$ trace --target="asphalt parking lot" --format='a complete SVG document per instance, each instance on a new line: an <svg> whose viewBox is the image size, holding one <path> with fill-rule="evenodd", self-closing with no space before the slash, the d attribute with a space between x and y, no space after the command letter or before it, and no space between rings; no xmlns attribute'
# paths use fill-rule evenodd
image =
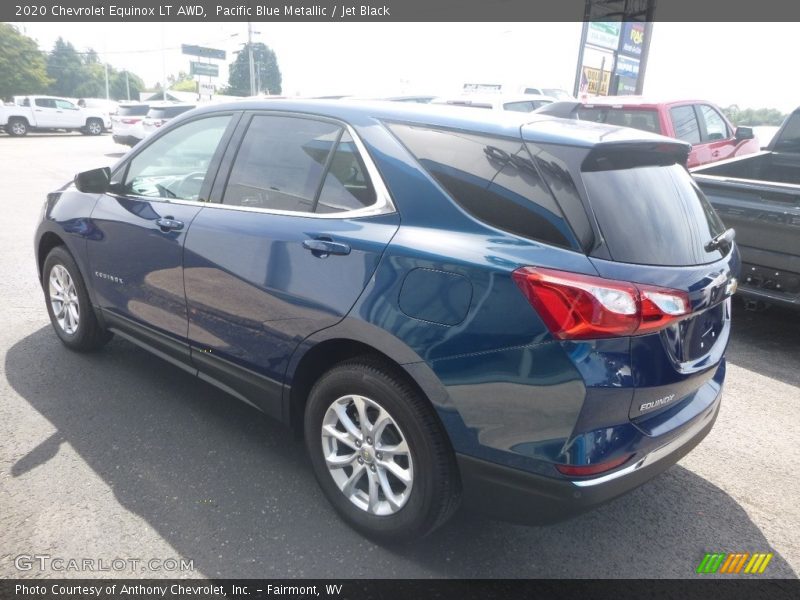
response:
<svg viewBox="0 0 800 600"><path fill-rule="evenodd" d="M43 554L68 560L191 559L194 571L120 571L103 575L163 577L343 577L347 578L468 577L696 577L694 571L705 552L775 552L764 577L796 577L800 569L800 415L800 314L777 310L749 314L737 306L724 402L715 429L697 449L664 474L627 496L571 521L547 527L531 528L486 520L463 512L435 535L409 546L385 548L370 543L340 522L318 490L301 443L279 424L119 338L97 354L81 355L66 350L51 331L36 273L32 237L46 192L59 187L77 171L115 163L125 149L106 135L94 138L71 134L38 135L15 139L0 135L5 213L0 258L0 315L0 573L0 577L81 577L93 573L15 568L15 556Z"/></svg>

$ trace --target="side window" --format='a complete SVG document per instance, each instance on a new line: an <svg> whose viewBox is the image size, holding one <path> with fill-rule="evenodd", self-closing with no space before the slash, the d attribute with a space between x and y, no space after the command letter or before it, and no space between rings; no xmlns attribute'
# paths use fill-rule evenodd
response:
<svg viewBox="0 0 800 600"><path fill-rule="evenodd" d="M354 142L349 133L344 132L332 157L316 207L316 212L327 213L354 210L366 207L376 203L376 194Z"/></svg>
<svg viewBox="0 0 800 600"><path fill-rule="evenodd" d="M56 99L55 102L56 108L61 109L76 110L77 108L73 103L62 99Z"/></svg>
<svg viewBox="0 0 800 600"><path fill-rule="evenodd" d="M693 106L680 106L669 109L675 131L676 137L692 144L700 143L700 131Z"/></svg>
<svg viewBox="0 0 800 600"><path fill-rule="evenodd" d="M521 101L519 102L513 102L507 103L503 105L504 110L510 111L521 112L525 113L530 112L536 108L532 101Z"/></svg>
<svg viewBox="0 0 800 600"><path fill-rule="evenodd" d="M726 123L720 114L713 108L707 105L699 105L701 118L704 120L707 137L709 141L723 140L731 137Z"/></svg>
<svg viewBox="0 0 800 600"><path fill-rule="evenodd" d="M170 199L200 200L200 192L210 164L221 139L231 119L230 114L194 120L175 129L160 137L135 156L129 164L124 183L125 193L132 195Z"/></svg>
<svg viewBox="0 0 800 600"><path fill-rule="evenodd" d="M560 208L540 176L527 150L521 141L417 126L390 124L389 128L448 193L457 204L476 218L491 226L534 240L569 248L578 248L578 243Z"/></svg>
<svg viewBox="0 0 800 600"><path fill-rule="evenodd" d="M279 210L303 212L313 212L329 157L342 133L342 126L306 118L258 115L253 117L238 151L224 194L224 204Z"/></svg>
<svg viewBox="0 0 800 600"><path fill-rule="evenodd" d="M46 108L56 108L55 100L47 98L35 98L35 105L39 107Z"/></svg>

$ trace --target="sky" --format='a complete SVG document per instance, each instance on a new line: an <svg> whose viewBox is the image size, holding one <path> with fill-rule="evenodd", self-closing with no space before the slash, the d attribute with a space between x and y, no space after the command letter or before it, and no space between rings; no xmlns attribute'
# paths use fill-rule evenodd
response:
<svg viewBox="0 0 800 600"><path fill-rule="evenodd" d="M378 96L401 94L456 94L465 82L496 83L511 86L559 87L572 92L581 35L582 23L290 23L254 22L254 41L264 42L276 52L283 77L283 95L323 95L346 94ZM724 107L735 103L743 108L773 107L787 113L800 105L800 84L793 58L797 53L800 23L659 23L654 24L644 90L645 95L659 99L704 99ZM59 35L81 50L91 47L116 68L137 73L150 86L179 71L188 71L190 57L180 53L180 44L204 45L227 50L229 63L247 37L247 23L16 23L25 33L38 41L42 49L50 49ZM227 63L220 63L220 85L227 82Z"/></svg>

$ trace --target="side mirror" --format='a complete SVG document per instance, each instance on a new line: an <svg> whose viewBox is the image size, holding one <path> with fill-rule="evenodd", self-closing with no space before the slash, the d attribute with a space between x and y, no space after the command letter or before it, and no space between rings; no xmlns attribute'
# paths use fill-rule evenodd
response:
<svg viewBox="0 0 800 600"><path fill-rule="evenodd" d="M752 127L745 127L741 126L736 128L735 133L735 139L738 141L750 140L755 138L754 131Z"/></svg>
<svg viewBox="0 0 800 600"><path fill-rule="evenodd" d="M109 167L104 167L79 173L75 175L74 182L76 187L80 192L87 193L104 193L108 190L111 172Z"/></svg>

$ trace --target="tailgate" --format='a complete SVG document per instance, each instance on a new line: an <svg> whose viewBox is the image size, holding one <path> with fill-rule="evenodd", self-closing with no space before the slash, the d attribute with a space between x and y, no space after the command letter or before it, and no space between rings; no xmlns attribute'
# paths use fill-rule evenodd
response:
<svg viewBox="0 0 800 600"><path fill-rule="evenodd" d="M747 260L747 247L787 254L800 256L800 186L782 185L767 185L737 181L733 181L698 175L695 179L727 227L733 227L736 231L736 240Z"/></svg>

